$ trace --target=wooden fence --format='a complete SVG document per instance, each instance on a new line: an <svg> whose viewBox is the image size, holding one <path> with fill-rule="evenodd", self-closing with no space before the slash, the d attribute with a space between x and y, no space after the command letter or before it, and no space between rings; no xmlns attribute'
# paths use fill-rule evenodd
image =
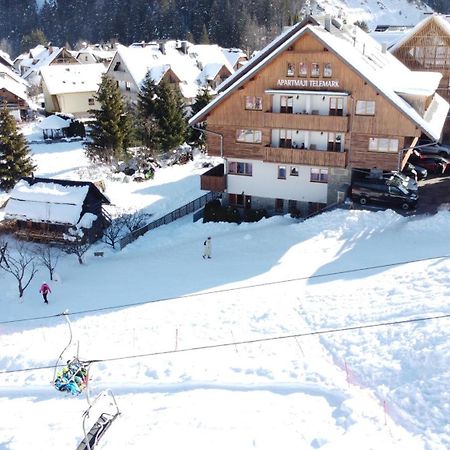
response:
<svg viewBox="0 0 450 450"><path fill-rule="evenodd" d="M119 242L120 249L122 249L135 240L149 231L163 225L168 224L187 215L196 211L206 205L210 201L215 199L221 194L219 193L210 192L202 196L154 221L153 221L123 237Z"/></svg>

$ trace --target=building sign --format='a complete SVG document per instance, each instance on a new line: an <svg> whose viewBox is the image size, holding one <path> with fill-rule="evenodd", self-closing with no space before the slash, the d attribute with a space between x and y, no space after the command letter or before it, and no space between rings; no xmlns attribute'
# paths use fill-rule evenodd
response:
<svg viewBox="0 0 450 450"><path fill-rule="evenodd" d="M325 88L323 87L330 88L339 88L339 80L329 80L307 79L278 79L277 82L277 87L289 87L287 88L298 87L303 88L308 87L308 88L312 87Z"/></svg>

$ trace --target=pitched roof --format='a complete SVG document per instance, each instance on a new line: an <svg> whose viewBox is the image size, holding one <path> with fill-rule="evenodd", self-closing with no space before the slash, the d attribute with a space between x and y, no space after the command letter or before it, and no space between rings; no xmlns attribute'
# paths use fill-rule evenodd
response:
<svg viewBox="0 0 450 450"><path fill-rule="evenodd" d="M28 70L24 73L22 77L26 79L34 73L38 73L42 68L50 65L65 49L64 47L60 48L56 47L52 47L52 52L47 48L43 51L38 54L36 58L38 59L36 63L29 66Z"/></svg>
<svg viewBox="0 0 450 450"><path fill-rule="evenodd" d="M103 75L106 71L106 67L101 63L93 64L59 64L42 67L41 71L42 79L51 95L85 92L97 92Z"/></svg>
<svg viewBox="0 0 450 450"><path fill-rule="evenodd" d="M213 65L220 65L216 72L225 65L231 74L235 71L223 53L221 48L216 45L195 45L183 40L183 48L178 41L171 40L161 44L154 43L144 44L134 44L129 47L119 45L117 51L119 57L128 70L136 85L140 87L149 71L153 80L158 83L169 69L181 80L179 86L184 98L194 98L200 87L205 86L206 76L213 72Z"/></svg>
<svg viewBox="0 0 450 450"><path fill-rule="evenodd" d="M37 124L37 127L43 130L58 130L69 127L70 125L70 121L62 118L62 117L55 115L50 115Z"/></svg>
<svg viewBox="0 0 450 450"><path fill-rule="evenodd" d="M310 21L303 21L286 31L266 47L254 58L218 87L220 94L204 108L189 120L190 125L198 122L236 89L247 81L257 72L302 36L309 34L315 37L327 48L346 63L402 112L421 128L427 134L435 140L439 139L449 104L436 93L433 105L428 108L428 113L422 116L408 103L400 96L399 81L408 83L408 79L415 82L409 84L418 88L430 83L436 84L436 76L425 72L414 73L400 62L390 52L383 52L382 46L366 33L356 27L351 31L347 29L341 30L333 28L331 32ZM414 95L425 95L431 92L416 91ZM413 95L411 86L407 94Z"/></svg>
<svg viewBox="0 0 450 450"><path fill-rule="evenodd" d="M400 47L405 43L411 38L417 34L426 26L431 22L435 22L439 26L450 36L450 23L446 19L446 18L440 15L436 14L432 14L424 19L411 29L400 39L393 45L388 49L392 53Z"/></svg>

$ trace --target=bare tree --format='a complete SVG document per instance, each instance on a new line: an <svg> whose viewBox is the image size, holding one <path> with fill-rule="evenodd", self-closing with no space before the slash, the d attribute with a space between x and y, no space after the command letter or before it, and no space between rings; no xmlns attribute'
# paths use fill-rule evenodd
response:
<svg viewBox="0 0 450 450"><path fill-rule="evenodd" d="M123 217L117 217L111 221L110 226L104 231L103 236L103 241L107 244L115 248L116 243L124 236L125 232L125 223Z"/></svg>
<svg viewBox="0 0 450 450"><path fill-rule="evenodd" d="M151 214L145 213L141 211L135 211L123 215L122 218L124 225L129 232L132 232L146 225Z"/></svg>
<svg viewBox="0 0 450 450"><path fill-rule="evenodd" d="M0 267L14 276L18 284L19 298L22 298L24 292L38 271L35 259L35 255L31 252L25 244L21 242L16 244L12 251L7 246L3 241L0 246L3 250L2 253L2 257L0 260Z"/></svg>
<svg viewBox="0 0 450 450"><path fill-rule="evenodd" d="M50 280L53 280L54 271L61 255L60 249L56 247L49 244L46 244L35 247L35 253L41 264L48 269L49 273Z"/></svg>
<svg viewBox="0 0 450 450"><path fill-rule="evenodd" d="M77 256L79 264L83 264L83 259L84 254L88 251L92 244L86 239L82 230L75 228L69 228L68 233L63 235L64 236L65 244L63 248L63 251L68 254L74 254Z"/></svg>

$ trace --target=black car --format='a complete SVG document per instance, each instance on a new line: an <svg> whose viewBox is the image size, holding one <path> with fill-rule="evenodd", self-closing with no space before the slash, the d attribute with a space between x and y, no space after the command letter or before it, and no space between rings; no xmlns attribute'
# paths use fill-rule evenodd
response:
<svg viewBox="0 0 450 450"><path fill-rule="evenodd" d="M428 174L427 169L417 165L415 165L409 162L407 162L402 172L409 177L410 177L417 180L421 180L426 178Z"/></svg>
<svg viewBox="0 0 450 450"><path fill-rule="evenodd" d="M409 159L411 163L419 165L424 168L426 168L429 173L438 174L442 174L450 172L450 165L449 160L437 155L426 155L413 153Z"/></svg>
<svg viewBox="0 0 450 450"><path fill-rule="evenodd" d="M427 155L435 155L440 156L446 158L450 158L450 147L446 146L447 145L439 144L435 143L435 144L416 147L417 150L421 153Z"/></svg>
<svg viewBox="0 0 450 450"><path fill-rule="evenodd" d="M383 204L394 207L399 207L404 210L412 209L417 205L418 197L417 192L406 189L402 184L396 185L392 185L372 181L365 179L367 180L356 180L352 183L351 192L352 199L358 202L362 205L366 205L368 203L376 203Z"/></svg>
<svg viewBox="0 0 450 450"><path fill-rule="evenodd" d="M400 172L394 171L389 172L377 173L370 173L363 177L362 179L372 183L385 184L395 186L401 185L406 189L412 191L417 191L418 187L415 178L410 177Z"/></svg>

